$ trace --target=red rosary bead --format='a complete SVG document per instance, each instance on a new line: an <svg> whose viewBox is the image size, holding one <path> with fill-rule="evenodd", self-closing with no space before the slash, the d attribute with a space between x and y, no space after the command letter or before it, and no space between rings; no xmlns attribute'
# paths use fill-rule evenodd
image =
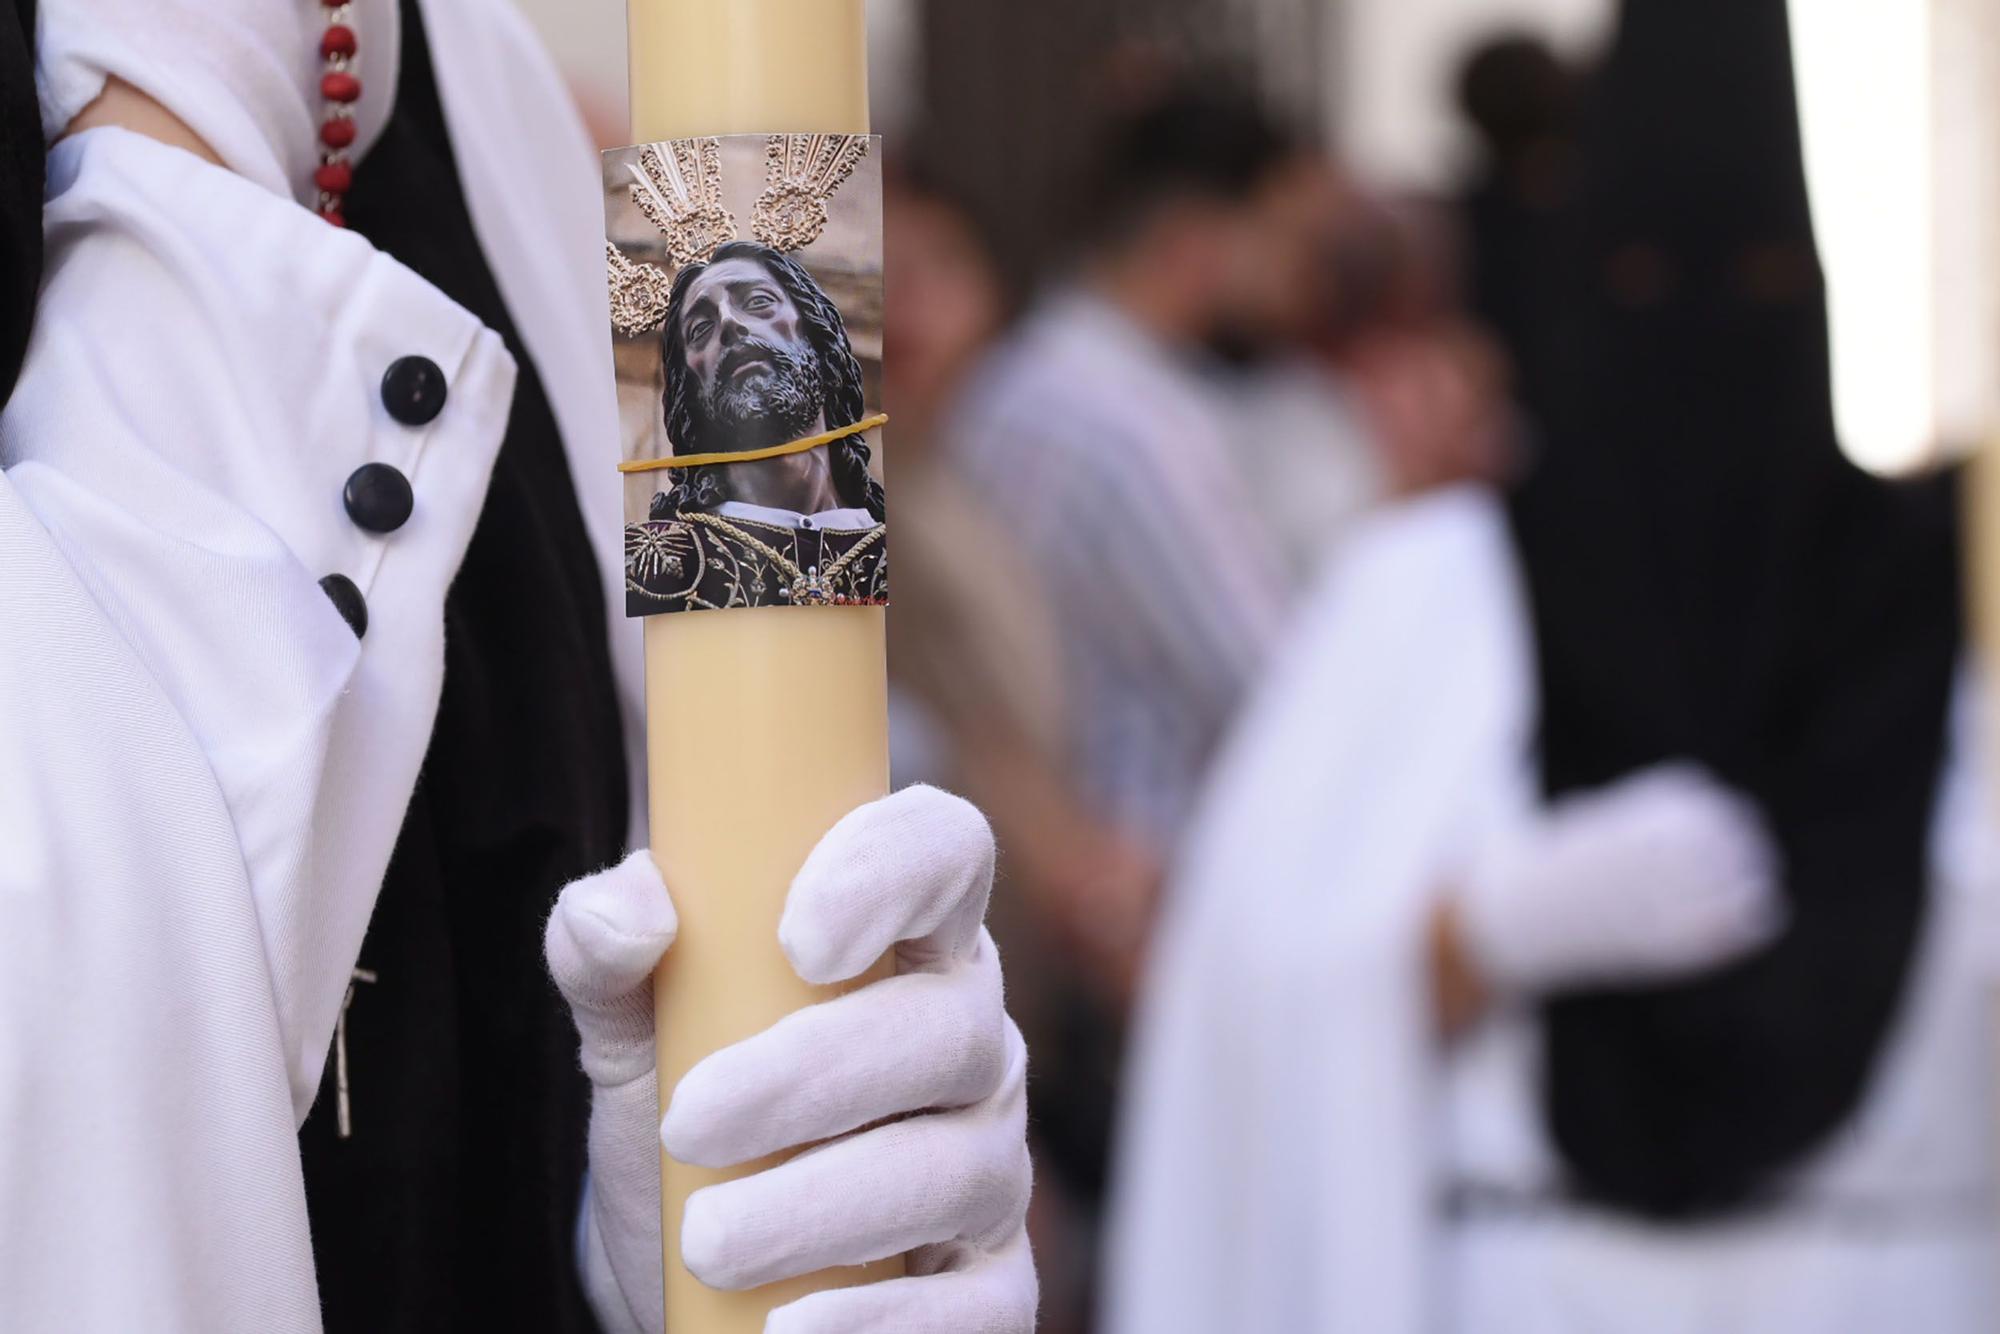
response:
<svg viewBox="0 0 2000 1334"><path fill-rule="evenodd" d="M335 105L319 128L319 138L329 152L312 177L320 193L319 214L332 226L345 228L347 224L341 206L353 182L353 170L344 153L358 138L355 123L350 115L338 113L337 106L357 102L362 92L361 82L344 67L357 51L358 43L354 28L339 20L345 18L350 0L321 0L330 20L320 39L319 53L329 66L321 79L320 90L325 101Z"/></svg>

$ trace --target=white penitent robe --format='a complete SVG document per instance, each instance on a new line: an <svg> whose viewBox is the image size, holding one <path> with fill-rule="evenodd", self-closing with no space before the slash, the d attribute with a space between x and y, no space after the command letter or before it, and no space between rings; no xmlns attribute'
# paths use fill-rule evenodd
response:
<svg viewBox="0 0 2000 1334"><path fill-rule="evenodd" d="M442 672L443 601L479 514L511 401L515 368L499 337L410 271L271 188L122 130L102 128L63 142L51 153L48 274L26 370L0 427L0 1142L0 1325L19 1330L314 1331L320 1323L296 1132L321 1079L339 1008L433 726ZM466 0L424 0L438 80L475 223L560 423L610 596L620 587L618 492L595 161L558 81L513 8ZM415 515L392 535L364 532L343 511L342 483L366 462L391 463L412 483ZM390 419L379 390L389 363L412 354L435 362L449 385L444 411L420 428ZM359 640L318 585L332 573L352 579L369 611ZM635 699L633 628L614 617L614 657ZM385 94L394 69L370 70Z"/></svg>
<svg viewBox="0 0 2000 1334"><path fill-rule="evenodd" d="M1800 1200L1859 1199L1862 1212L1785 1211L1759 1222L1671 1232L1567 1208L1481 1221L1448 1221L1442 1203L1451 1184L1502 1182L1533 1192L1556 1179L1534 1098L1534 1027L1527 1015L1503 1013L1448 1058L1432 1036L1424 930L1435 897L1469 844L1534 810L1532 641L1506 517L1489 495L1463 489L1400 506L1362 524L1307 607L1292 645L1227 750L1197 825L1143 1002L1129 1072L1105 1282L1109 1334L1195 1334L1230 1328L1328 1334L1851 1334L1893 1328L1959 1334L1990 1328L1990 1224L1985 976L1971 919L1983 913L1982 786L1957 764L1939 813L1937 904L1911 996L1872 1093L1845 1133L1798 1174Z"/></svg>
<svg viewBox="0 0 2000 1334"><path fill-rule="evenodd" d="M1294 639L1225 751L1192 838L1142 1006L1127 1081L1107 1284L1111 1334L1177 1334L1232 1329L1318 1334L1413 1334L1427 1329L1433 1246L1434 1073L1422 943L1432 887L1446 876L1454 851L1498 813L1480 807L1518 789L1530 683L1519 598L1508 570L1501 516L1480 495L1458 492L1364 520L1296 624Z"/></svg>

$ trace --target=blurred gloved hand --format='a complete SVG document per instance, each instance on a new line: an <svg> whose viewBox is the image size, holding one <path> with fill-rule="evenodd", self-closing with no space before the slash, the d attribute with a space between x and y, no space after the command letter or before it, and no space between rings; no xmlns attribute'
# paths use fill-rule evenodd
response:
<svg viewBox="0 0 2000 1334"><path fill-rule="evenodd" d="M1695 766L1680 764L1649 769L1595 792L1563 799L1543 818L1474 858L1462 881L1459 908L1464 940L1487 982L1503 990L1543 992L1596 983L1639 983L1674 978L1726 964L1767 944L1785 924L1776 853L1751 805Z"/></svg>
<svg viewBox="0 0 2000 1334"><path fill-rule="evenodd" d="M546 931L548 966L573 1010L594 1095L589 1135L591 1186L585 1221L586 1290L607 1328L653 1333L662 1327L659 1144L681 1162L722 1168L806 1143L818 1146L773 1168L695 1193L682 1219L682 1257L696 1277L718 1288L743 1289L818 1270L910 1252L909 1277L810 1295L772 1314L772 1334L822 1334L866 1330L1005 1334L1033 1329L1038 1289L1024 1228L1031 1175L1025 1140L1025 1046L1003 1007L1000 963L983 921L995 861L991 832L974 807L935 789L913 788L849 814L821 841L793 882L779 929L780 944L803 979L824 985L855 977L893 947L897 975L796 1014L695 1066L675 1089L663 1124L657 1120L650 973L673 940L677 921L653 861L644 851L563 891Z"/></svg>

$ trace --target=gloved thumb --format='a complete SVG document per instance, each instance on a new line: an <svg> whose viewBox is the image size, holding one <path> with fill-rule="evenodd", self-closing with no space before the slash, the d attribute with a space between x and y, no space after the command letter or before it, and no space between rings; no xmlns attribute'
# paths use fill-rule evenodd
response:
<svg viewBox="0 0 2000 1334"><path fill-rule="evenodd" d="M654 1066L651 974L676 936L677 918L666 888L649 852L640 849L618 865L576 881L563 890L550 917L545 934L545 952L550 973L569 1005L580 1036L582 1067L595 1085L612 1088L648 1073Z"/></svg>

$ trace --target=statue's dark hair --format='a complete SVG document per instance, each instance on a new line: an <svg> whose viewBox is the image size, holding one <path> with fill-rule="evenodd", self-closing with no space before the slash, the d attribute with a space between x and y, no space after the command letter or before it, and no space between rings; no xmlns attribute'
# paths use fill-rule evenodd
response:
<svg viewBox="0 0 2000 1334"><path fill-rule="evenodd" d="M680 317L689 287L712 264L740 257L761 263L772 275L795 305L819 363L824 417L829 430L859 422L866 410L863 376L838 308L801 265L781 252L752 241L734 241L719 247L705 264L684 266L673 283L661 342L665 381L663 412L668 435L679 447L688 448L697 435L697 403L701 385L688 367ZM882 485L869 473L870 449L862 435L852 435L829 446L835 488L844 505L865 508L880 522L886 513ZM726 497L714 466L682 470L675 487L654 500L653 513L711 509Z"/></svg>

